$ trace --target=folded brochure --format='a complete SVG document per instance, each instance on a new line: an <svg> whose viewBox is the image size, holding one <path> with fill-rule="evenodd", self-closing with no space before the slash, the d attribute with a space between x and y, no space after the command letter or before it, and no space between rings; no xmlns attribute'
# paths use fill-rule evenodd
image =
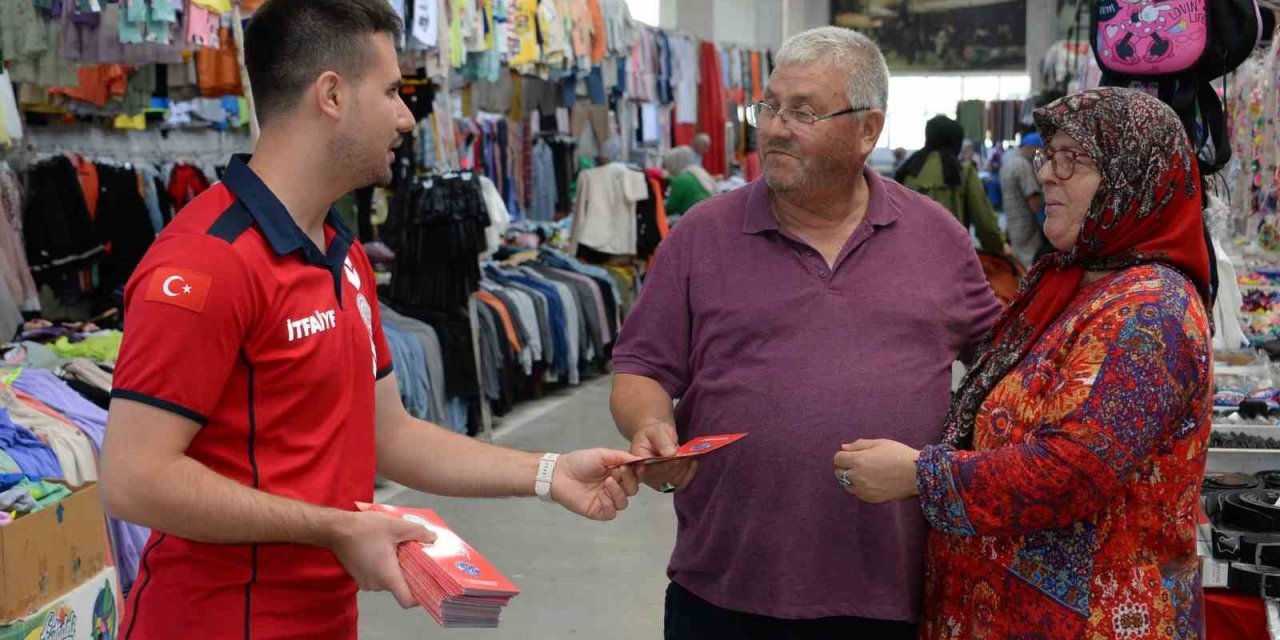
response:
<svg viewBox="0 0 1280 640"><path fill-rule="evenodd" d="M745 437L746 433L705 436L693 439L681 446L674 455L644 458L627 464L653 464L686 458L702 456L713 452L729 445Z"/></svg>
<svg viewBox="0 0 1280 640"><path fill-rule="evenodd" d="M431 509L375 504L357 503L359 510L382 513L421 525L437 535L434 543L406 542L397 547L397 555L402 571L415 598L441 626L449 628L479 627L484 628L497 627L501 609L520 591L482 555L451 530L441 517Z"/></svg>

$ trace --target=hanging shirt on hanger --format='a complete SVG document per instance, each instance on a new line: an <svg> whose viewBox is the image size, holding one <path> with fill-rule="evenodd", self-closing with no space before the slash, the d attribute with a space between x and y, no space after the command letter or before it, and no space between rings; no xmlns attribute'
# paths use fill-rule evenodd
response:
<svg viewBox="0 0 1280 640"><path fill-rule="evenodd" d="M606 27L608 43L608 53L613 55L624 56L628 54L638 36L637 29L632 19L629 6L624 0L600 0L601 11Z"/></svg>
<svg viewBox="0 0 1280 640"><path fill-rule="evenodd" d="M529 215L530 220L549 222L554 220L555 214L557 195L554 154L551 148L545 141L540 140L534 145L532 154L533 174L533 200Z"/></svg>
<svg viewBox="0 0 1280 640"><path fill-rule="evenodd" d="M590 13L591 23L591 65L599 65L604 59L608 52L608 32L599 0L587 0L587 6Z"/></svg>
<svg viewBox="0 0 1280 640"><path fill-rule="evenodd" d="M676 123L685 124L696 124L698 119L699 105L699 69L698 50L693 41L685 37L677 37L670 40L672 44L672 78L675 96Z"/></svg>
<svg viewBox="0 0 1280 640"><path fill-rule="evenodd" d="M189 6L187 18L186 40L189 45L199 48L217 48L221 45L219 33L220 25L219 16L203 7L194 4Z"/></svg>
<svg viewBox="0 0 1280 640"><path fill-rule="evenodd" d="M439 41L438 12L439 4L438 0L413 0L413 10L412 23L410 27L410 48L420 48L424 49L436 47Z"/></svg>
<svg viewBox="0 0 1280 640"><path fill-rule="evenodd" d="M0 164L0 282L9 293L17 310L39 311L39 294L31 273L22 239L23 199L16 174ZM0 336L0 342L7 340L11 335L11 330Z"/></svg>
<svg viewBox="0 0 1280 640"><path fill-rule="evenodd" d="M551 0L544 0L538 3L537 11L538 21L538 30L542 39L542 58L544 63L554 66L561 66L573 58L573 52L566 26L565 20L559 15L558 3Z"/></svg>
<svg viewBox="0 0 1280 640"><path fill-rule="evenodd" d="M643 173L629 169L624 164L615 162L602 167L587 170L579 174L577 200L575 205L574 234L578 243L600 252L617 255L634 255L636 251L636 203L648 198L648 186Z"/></svg>
<svg viewBox="0 0 1280 640"><path fill-rule="evenodd" d="M0 126L4 128L7 143L23 140L24 136L23 121L17 105L16 98L9 74L5 73L2 67L0 67Z"/></svg>
<svg viewBox="0 0 1280 640"><path fill-rule="evenodd" d="M539 60L541 54L538 43L537 34L537 0L513 0L508 6L509 13L507 23L509 31L507 39L509 56L508 65L514 68L533 64Z"/></svg>
<svg viewBox="0 0 1280 640"><path fill-rule="evenodd" d="M481 192L489 218L489 226L485 228L486 244L486 250L480 255L489 256L496 252L502 245L502 236L510 225L511 220L507 207L494 183L486 176L480 176Z"/></svg>
<svg viewBox="0 0 1280 640"><path fill-rule="evenodd" d="M588 0L567 0L570 2L572 23L571 38L575 57L579 59L576 64L581 77L592 65L593 41L592 37L594 28Z"/></svg>

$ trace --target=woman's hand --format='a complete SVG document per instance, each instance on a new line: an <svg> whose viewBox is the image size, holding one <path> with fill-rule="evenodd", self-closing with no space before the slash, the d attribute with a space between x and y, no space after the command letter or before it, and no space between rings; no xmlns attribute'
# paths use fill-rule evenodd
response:
<svg viewBox="0 0 1280 640"><path fill-rule="evenodd" d="M878 504L918 496L916 480L916 462L919 457L919 451L896 441L880 439L870 440L860 440L844 445L834 458L835 474L838 480L842 478L849 482L845 489L867 503Z"/></svg>

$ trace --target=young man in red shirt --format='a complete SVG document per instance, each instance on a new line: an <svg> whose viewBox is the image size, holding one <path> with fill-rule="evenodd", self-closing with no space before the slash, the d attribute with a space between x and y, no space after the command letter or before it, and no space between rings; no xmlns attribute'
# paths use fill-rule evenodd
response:
<svg viewBox="0 0 1280 640"><path fill-rule="evenodd" d="M126 334L117 369L102 465L102 484L108 508L115 516L154 528L124 613L123 639L348 639L357 636L356 589L390 591L403 606L415 604L395 559L397 543L432 537L420 525L354 510L356 501L371 501L375 472L420 491L457 496L540 495L590 519L611 520L637 490L634 474L607 469L634 457L604 449L543 456L491 446L409 417L401 403L389 350L383 335L370 260L330 206L342 194L365 185L390 183L393 149L415 124L399 95L400 73L393 41L403 27L385 0L269 0L247 28L245 52L262 131L254 156L233 157L224 179L190 203L158 238L126 287Z"/></svg>

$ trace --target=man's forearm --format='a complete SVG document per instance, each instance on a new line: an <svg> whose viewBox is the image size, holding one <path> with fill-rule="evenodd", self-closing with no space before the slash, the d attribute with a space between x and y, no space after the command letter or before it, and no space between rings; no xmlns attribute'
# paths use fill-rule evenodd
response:
<svg viewBox="0 0 1280 640"><path fill-rule="evenodd" d="M256 490L221 475L189 457L181 456L168 463L152 467L145 478L135 474L115 480L131 485L128 489L117 489L108 494L108 507L114 516L193 541L218 544L291 543L327 547L346 513L337 509L322 507Z"/></svg>
<svg viewBox="0 0 1280 640"><path fill-rule="evenodd" d="M533 496L540 454L515 450L488 444L411 417L403 417L399 426L379 431L378 452L379 471L384 477L417 490L438 495L464 497Z"/></svg>
<svg viewBox="0 0 1280 640"><path fill-rule="evenodd" d="M674 426L675 422L672 399L658 382L646 377L628 374L616 374L613 379L613 387L611 397L611 410L618 430L625 439L631 440L640 429L656 421L662 421Z"/></svg>

